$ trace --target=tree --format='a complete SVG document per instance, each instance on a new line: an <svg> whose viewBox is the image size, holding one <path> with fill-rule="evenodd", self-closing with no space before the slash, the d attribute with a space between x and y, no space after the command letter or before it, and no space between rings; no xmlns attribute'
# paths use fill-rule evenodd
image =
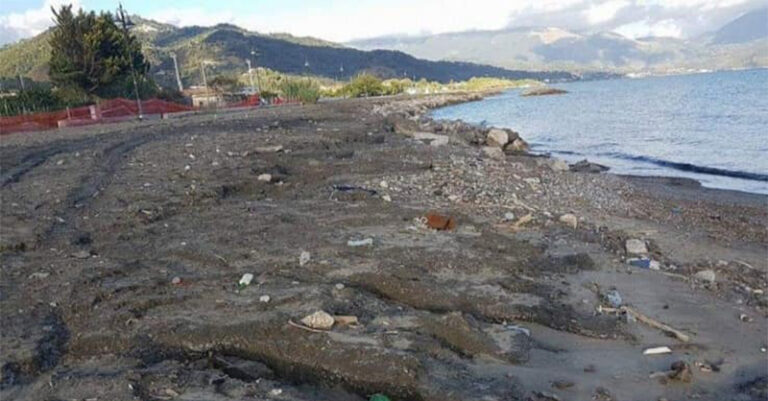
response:
<svg viewBox="0 0 768 401"><path fill-rule="evenodd" d="M115 19L110 13L102 13L98 15L93 12L86 13L80 9L76 15L71 5L62 7L58 11L52 8L56 24L50 37L51 55L49 66L51 80L59 87L78 87L88 94L103 97L125 96L130 95L133 89L131 71L132 66L138 79L143 83L148 80L149 65L141 51L141 45L133 35L124 33L116 23Z"/></svg>

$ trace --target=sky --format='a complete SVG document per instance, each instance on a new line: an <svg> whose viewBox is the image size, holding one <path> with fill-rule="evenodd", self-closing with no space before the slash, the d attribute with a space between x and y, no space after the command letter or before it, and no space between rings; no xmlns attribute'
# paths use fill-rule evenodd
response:
<svg viewBox="0 0 768 401"><path fill-rule="evenodd" d="M208 26L225 22L263 33L284 32L299 36L311 36L338 42L387 35L413 35L470 30L483 30L525 26L550 26L582 32L613 31L632 38L647 36L666 36L690 38L715 29L746 12L766 5L766 0L384 0L188 0L182 1L122 0L129 13L180 26L195 25ZM87 10L114 10L117 6L117 0L0 0L0 45L38 34L51 25L51 6L72 3Z"/></svg>

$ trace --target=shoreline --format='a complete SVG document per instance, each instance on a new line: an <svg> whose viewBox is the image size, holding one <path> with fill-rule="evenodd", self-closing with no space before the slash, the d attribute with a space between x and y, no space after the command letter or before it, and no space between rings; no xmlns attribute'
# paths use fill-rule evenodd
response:
<svg viewBox="0 0 768 401"><path fill-rule="evenodd" d="M768 311L767 211L757 197L616 175L569 172L559 160L521 153L522 143L487 149L487 128L423 118L428 110L449 103L477 99L477 95L454 94L382 99L351 99L314 105L192 116L148 124L126 124L4 137L0 149L2 315L0 399L84 399L96 394L117 401L150 398L329 400L363 401L380 392L393 400L543 399L541 394L566 399L749 399L763 390ZM322 310L331 316L331 326L308 327L305 317ZM669 346L667 354L643 355L646 348ZM687 370L684 380L669 372L674 363ZM524 140L507 131L507 141Z"/></svg>

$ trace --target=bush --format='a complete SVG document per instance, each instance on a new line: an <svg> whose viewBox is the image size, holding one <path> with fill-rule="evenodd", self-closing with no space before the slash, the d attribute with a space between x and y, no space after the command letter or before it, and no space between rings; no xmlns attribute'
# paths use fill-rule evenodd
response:
<svg viewBox="0 0 768 401"><path fill-rule="evenodd" d="M346 94L351 97L357 97L380 96L386 93L381 80L374 76L369 74L361 74L356 77L348 84L344 86L343 91Z"/></svg>
<svg viewBox="0 0 768 401"><path fill-rule="evenodd" d="M304 103L317 103L320 97L320 89L318 85L308 79L294 78L292 79L283 79L281 85L281 91L284 98L288 100L297 101Z"/></svg>

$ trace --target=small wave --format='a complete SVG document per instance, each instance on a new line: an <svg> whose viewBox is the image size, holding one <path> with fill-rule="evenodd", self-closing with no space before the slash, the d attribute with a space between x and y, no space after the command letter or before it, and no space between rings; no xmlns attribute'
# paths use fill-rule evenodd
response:
<svg viewBox="0 0 768 401"><path fill-rule="evenodd" d="M735 170L731 170L713 167L696 165L688 163L683 163L643 156L636 156L614 153L603 154L606 156L622 159L649 163L682 171L721 176L745 179L757 181L768 182L768 174L764 174Z"/></svg>

